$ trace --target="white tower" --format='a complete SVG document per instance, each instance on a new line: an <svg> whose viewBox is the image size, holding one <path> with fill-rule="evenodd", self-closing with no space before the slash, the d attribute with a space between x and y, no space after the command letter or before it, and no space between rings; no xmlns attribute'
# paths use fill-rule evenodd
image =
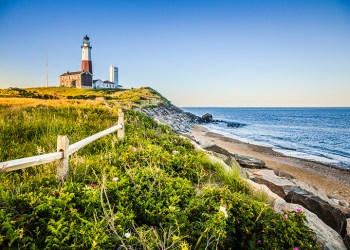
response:
<svg viewBox="0 0 350 250"><path fill-rule="evenodd" d="M91 55L91 51L92 47L90 45L90 41L88 36L86 35L83 39L83 43L81 47L82 49L82 64L81 71L87 71L91 73L92 75L92 66Z"/></svg>
<svg viewBox="0 0 350 250"><path fill-rule="evenodd" d="M118 85L118 68L113 66L112 64L110 67L110 81L116 83L114 84Z"/></svg>

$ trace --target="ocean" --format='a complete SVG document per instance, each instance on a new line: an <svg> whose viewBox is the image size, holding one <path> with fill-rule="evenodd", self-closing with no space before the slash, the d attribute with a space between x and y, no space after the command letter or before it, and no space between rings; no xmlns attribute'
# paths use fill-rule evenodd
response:
<svg viewBox="0 0 350 250"><path fill-rule="evenodd" d="M230 127L225 123L209 124L203 125L212 131L246 142L253 144L272 147L276 151L285 155L312 160L329 164L342 168L350 169L350 108L181 108L184 110L200 116L207 113L212 114L214 119L229 122L239 123L242 126L236 127Z"/></svg>

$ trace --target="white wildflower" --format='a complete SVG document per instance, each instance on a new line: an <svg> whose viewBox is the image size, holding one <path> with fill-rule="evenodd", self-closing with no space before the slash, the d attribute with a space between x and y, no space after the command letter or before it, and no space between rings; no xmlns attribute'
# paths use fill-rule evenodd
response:
<svg viewBox="0 0 350 250"><path fill-rule="evenodd" d="M118 177L114 177L113 180L115 182L119 181L118 180Z"/></svg>
<svg viewBox="0 0 350 250"><path fill-rule="evenodd" d="M220 207L219 211L223 213L226 219L227 217L228 219L228 213L227 215L226 207L220 206Z"/></svg>
<svg viewBox="0 0 350 250"><path fill-rule="evenodd" d="M125 237L128 238L131 236L131 233L127 232L126 234L125 232Z"/></svg>

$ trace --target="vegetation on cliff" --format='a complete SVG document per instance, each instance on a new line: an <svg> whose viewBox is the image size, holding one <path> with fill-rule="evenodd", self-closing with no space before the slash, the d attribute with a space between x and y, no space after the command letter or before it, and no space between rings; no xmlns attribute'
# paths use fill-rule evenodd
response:
<svg viewBox="0 0 350 250"><path fill-rule="evenodd" d="M302 211L277 213L260 197L253 194L248 186L233 172L227 172L221 165L212 163L203 152L196 151L189 141L178 136L166 126L160 125L148 117L131 110L126 110L126 136L122 140L113 135L102 138L79 151L70 157L70 177L63 183L57 182L55 164L48 164L23 170L0 174L0 249L60 249L64 248L83 249L292 249L317 249L312 232L304 225L305 219ZM15 105L10 105L5 99L0 99L0 161L3 161L55 151L57 135L67 135L72 143L114 125L117 120L117 105L112 107L108 104L83 100L76 102L68 100L45 101L37 100L41 105L34 105L33 100L23 100Z"/></svg>
<svg viewBox="0 0 350 250"><path fill-rule="evenodd" d="M29 98L49 100L97 100L99 101L104 100L115 105L116 104L122 106L139 106L143 104L146 105L169 104L168 100L152 88L144 87L135 89L127 90L115 89L117 90L107 89L79 89L75 88L53 87L46 88L29 88L25 89L17 88L0 89L0 97L11 98Z"/></svg>

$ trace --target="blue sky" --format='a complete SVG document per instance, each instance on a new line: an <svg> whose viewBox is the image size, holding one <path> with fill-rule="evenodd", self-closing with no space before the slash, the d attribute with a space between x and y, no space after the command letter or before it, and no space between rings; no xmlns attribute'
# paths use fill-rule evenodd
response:
<svg viewBox="0 0 350 250"><path fill-rule="evenodd" d="M187 1L137 1L131 0L101 1L66 1L60 0L36 1L0 0L0 88L44 86L45 80L45 55L48 54L49 74L49 85L59 86L59 75L67 71L81 70L81 51L80 46L84 35L89 34L91 41L94 78L108 79L108 70L110 63L119 67L120 83L127 88L143 86L153 87L179 106L225 106L229 107L256 106L350 106L350 1L298 0Z"/></svg>

